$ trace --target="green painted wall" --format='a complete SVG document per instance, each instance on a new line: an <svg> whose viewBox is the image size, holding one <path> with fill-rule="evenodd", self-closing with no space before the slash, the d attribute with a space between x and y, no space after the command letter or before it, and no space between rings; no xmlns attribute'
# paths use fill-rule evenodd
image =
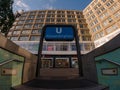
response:
<svg viewBox="0 0 120 90"><path fill-rule="evenodd" d="M10 62L5 64L1 66L0 67L0 90L10 90L10 87L13 86L20 85L22 80L22 74L24 59L25 58L18 55L12 53L0 48L0 63L5 62L11 59L15 59L19 60L19 62L15 61ZM11 70L15 70L16 72L17 73L13 75L3 74L3 69Z"/></svg>
<svg viewBox="0 0 120 90"><path fill-rule="evenodd" d="M95 58L96 62L97 70L98 79L99 83L110 87L110 90L120 90L120 66L105 60L100 60L104 58L105 59L106 59L116 62L120 64L119 61L120 63L120 49L116 49L118 50L115 50L109 53L99 56ZM118 68L118 75L102 75L101 69L103 69L104 68Z"/></svg>

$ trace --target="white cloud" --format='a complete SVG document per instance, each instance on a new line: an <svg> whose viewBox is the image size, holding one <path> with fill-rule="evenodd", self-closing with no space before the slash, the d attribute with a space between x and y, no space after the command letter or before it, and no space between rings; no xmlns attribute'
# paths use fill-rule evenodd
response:
<svg viewBox="0 0 120 90"><path fill-rule="evenodd" d="M47 3L48 4L44 4L42 7L43 9L47 9L51 10L55 8L51 5Z"/></svg>
<svg viewBox="0 0 120 90"><path fill-rule="evenodd" d="M27 3L24 2L25 0L14 0L13 9L14 11L21 11L21 10L25 10L25 11L31 10L33 8L32 6L29 6ZM50 11L51 9L55 9L53 5L56 2L56 0L38 0L40 3L39 3L39 7L37 8L36 9L49 9ZM33 7L36 2L34 0L26 0L26 1L28 1L28 2L33 2ZM34 8L35 9L35 8Z"/></svg>
<svg viewBox="0 0 120 90"><path fill-rule="evenodd" d="M30 7L22 0L14 0L14 2L13 6L14 10L18 10L19 11L23 9L24 10L30 10Z"/></svg>
<svg viewBox="0 0 120 90"><path fill-rule="evenodd" d="M46 9L50 9L48 10L54 9L56 8L52 5L57 1L55 0L40 0L41 4L41 7L39 8Z"/></svg>

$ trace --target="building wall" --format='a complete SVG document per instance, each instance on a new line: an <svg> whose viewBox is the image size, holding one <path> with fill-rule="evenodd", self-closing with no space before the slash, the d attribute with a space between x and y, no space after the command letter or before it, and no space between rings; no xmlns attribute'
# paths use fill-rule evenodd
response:
<svg viewBox="0 0 120 90"><path fill-rule="evenodd" d="M95 47L98 47L102 45L110 40L118 34L120 33L120 1L118 0L93 0L83 11L83 13L85 17L87 23L90 30L90 32L92 36L92 40L96 42L93 43L95 43ZM113 32L118 32L116 33Z"/></svg>
<svg viewBox="0 0 120 90"><path fill-rule="evenodd" d="M96 62L97 67L98 81L100 84L107 86L109 86L110 90L119 90L120 88L120 77L119 79L120 75L120 70L119 66L114 64L107 61L102 61L100 62ZM114 74L105 75L107 74L102 74L102 70L109 70L107 69L112 70L110 72L113 70L117 70L118 73L113 75Z"/></svg>
<svg viewBox="0 0 120 90"><path fill-rule="evenodd" d="M2 50L0 53L0 64L3 64L1 63L6 62L10 60L10 59L21 60L18 62L14 61L7 63L3 65L0 65L0 67L3 72L1 71L0 72L1 72L0 77L2 77L0 81L0 86L1 84L0 88L3 88L5 89L6 87L6 90L10 90L7 88L11 88L9 87L12 86L18 85L22 83L26 82L35 78L36 70L37 57L34 55L25 50L14 43L6 38L0 34L0 42L3 42L1 43L0 44L0 48L1 48L0 50ZM7 72L7 73L9 72L5 70L8 70L14 74L16 72L17 72L16 76L14 75L5 75L4 72ZM5 85L3 87L3 84ZM18 71L15 70L17 69ZM6 81L7 81L9 82L5 82ZM23 64L24 62L24 66ZM5 83L7 84L5 84L3 83ZM2 89L0 89L2 90L4 89Z"/></svg>
<svg viewBox="0 0 120 90"><path fill-rule="evenodd" d="M101 74L99 76L100 71L98 69L103 67L101 66L108 67L114 67L115 66L116 68L116 65L112 64L112 65L109 63L108 62L106 63L103 62L99 68L97 68L98 63L95 65L95 58L102 55L109 53L111 53L111 52L120 48L120 41L119 43L120 38L120 34L118 35L114 38L105 44L99 47L85 55L83 55L83 59L84 57L83 62L83 69L85 70L83 70L85 74L86 75L88 76L85 76L91 80L95 80L96 79L97 81L97 77L95 78L94 79L95 76L94 75L99 74L98 75L98 82L99 80L101 84L101 82L99 78L102 78L103 80L103 77L99 77ZM106 83L108 81L109 83L109 80L112 80L108 78L108 79L106 78L108 77L105 77L107 80ZM119 56L119 52L118 51L117 56ZM106 85L109 85L107 84L103 83ZM108 56L107 56L107 57L111 58ZM86 74L89 73L89 75ZM93 73L95 74L93 75L92 76ZM119 70L118 73L119 75ZM104 58L106 58L105 56ZM85 64L85 68L84 66ZM94 68L95 66L96 68ZM117 78L116 76L115 78ZM115 88L114 90L116 90ZM92 70L94 71L91 71Z"/></svg>
<svg viewBox="0 0 120 90"><path fill-rule="evenodd" d="M13 26L10 30L9 35L8 33L8 38L9 38L14 41L39 41L39 37L41 32L42 27L46 24L71 24L75 26L77 28L80 40L81 41L91 41L91 37L89 33L89 30L87 26L86 20L84 18L82 11L72 10L36 10L38 11L33 11L23 12L19 18L17 18L13 25Z"/></svg>
<svg viewBox="0 0 120 90"><path fill-rule="evenodd" d="M8 51L4 49L0 48L0 89L3 90L9 90L11 86L13 86L20 85L22 81L22 73L24 61L24 57L17 55ZM10 59L10 63L9 61ZM5 63L6 62L8 63Z"/></svg>

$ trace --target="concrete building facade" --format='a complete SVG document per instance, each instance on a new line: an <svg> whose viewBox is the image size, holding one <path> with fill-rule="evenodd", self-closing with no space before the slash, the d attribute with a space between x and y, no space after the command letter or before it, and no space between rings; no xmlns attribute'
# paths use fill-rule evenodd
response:
<svg viewBox="0 0 120 90"><path fill-rule="evenodd" d="M113 38L114 37L118 34L120 33L120 1L118 0L93 0L83 11L83 13L86 19L87 25L88 23L88 27L90 30L90 34L91 32L92 38L90 38L94 41L95 47L98 47L102 45Z"/></svg>
<svg viewBox="0 0 120 90"><path fill-rule="evenodd" d="M44 25L51 24L73 25L77 28L79 37L79 40L81 48L81 53L84 54L94 49L94 45L92 41L91 40L91 36L88 29L86 21L84 18L82 11L72 10L40 10L36 11L33 11L23 12L20 17L17 18L13 25L13 26L10 30L9 35L8 33L8 38L15 42L17 44L26 49L34 54L38 55L39 42L41 34L42 28ZM43 50L42 55L43 53L42 66L43 68L60 67L73 67L77 68L78 67L76 55L76 48L75 41L69 41L65 42L61 41L57 42L48 42L44 40L43 46ZM61 64L61 65L58 64L62 63Z"/></svg>

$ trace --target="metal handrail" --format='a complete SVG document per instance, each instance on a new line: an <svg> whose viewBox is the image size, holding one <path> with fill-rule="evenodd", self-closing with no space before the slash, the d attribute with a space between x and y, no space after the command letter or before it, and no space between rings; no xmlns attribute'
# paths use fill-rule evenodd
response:
<svg viewBox="0 0 120 90"><path fill-rule="evenodd" d="M1 63L0 62L0 66L1 66L13 61L22 62L22 61L15 59L12 59L5 61Z"/></svg>

